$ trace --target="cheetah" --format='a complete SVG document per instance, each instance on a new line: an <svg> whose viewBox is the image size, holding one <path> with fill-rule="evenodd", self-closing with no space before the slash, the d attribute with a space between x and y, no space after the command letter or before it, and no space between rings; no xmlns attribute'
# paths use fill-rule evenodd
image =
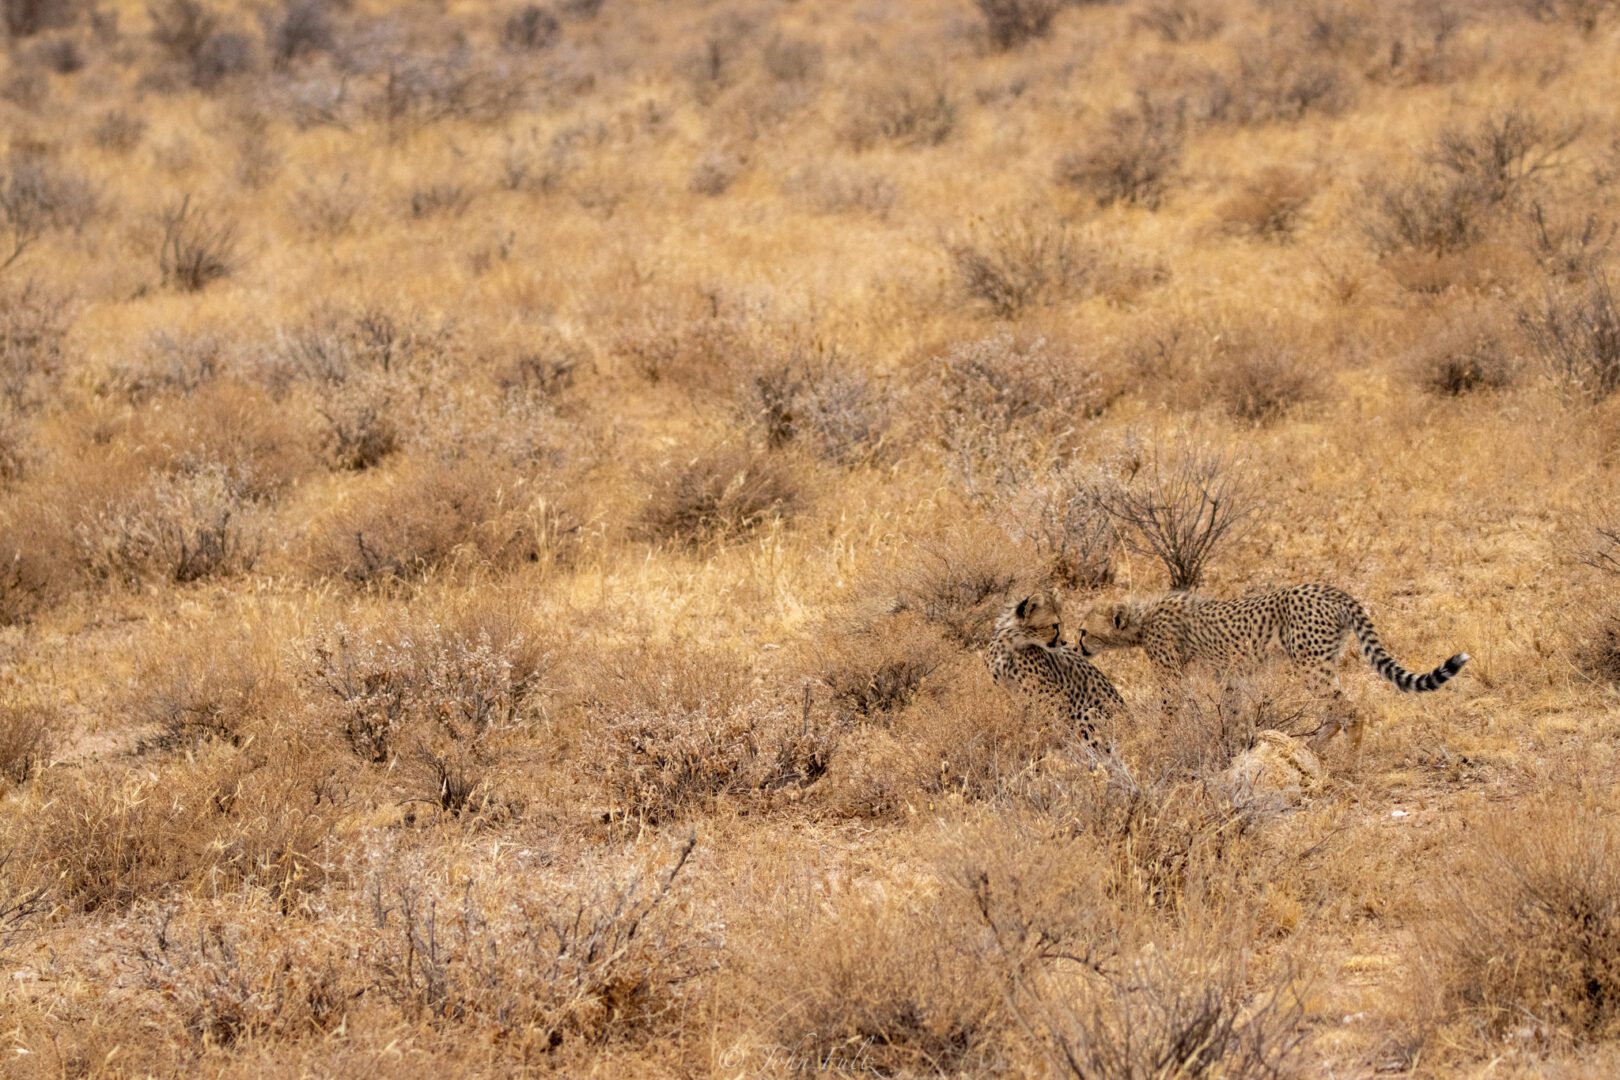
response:
<svg viewBox="0 0 1620 1080"><path fill-rule="evenodd" d="M995 682L1057 706L1087 744L1096 745L1095 722L1107 718L1124 707L1123 699L1107 677L1077 651L1061 641L1060 610L1056 598L1045 591L1009 604L998 619L986 657Z"/></svg>
<svg viewBox="0 0 1620 1080"><path fill-rule="evenodd" d="M1295 667L1306 669L1317 692L1328 691L1335 708L1311 741L1312 750L1321 750L1338 730L1346 729L1355 750L1359 751L1363 726L1343 697L1335 667L1348 635L1355 634L1364 657L1380 675L1402 692L1431 692L1451 680L1471 657L1460 652L1432 671L1420 676L1404 669L1386 652L1362 604L1343 590L1323 584L1300 584L1223 601L1176 592L1152 603L1117 603L1092 607L1078 629L1080 653L1089 657L1107 649L1142 647L1164 686L1166 706L1173 680L1193 664L1208 663L1227 675L1256 666L1275 644Z"/></svg>

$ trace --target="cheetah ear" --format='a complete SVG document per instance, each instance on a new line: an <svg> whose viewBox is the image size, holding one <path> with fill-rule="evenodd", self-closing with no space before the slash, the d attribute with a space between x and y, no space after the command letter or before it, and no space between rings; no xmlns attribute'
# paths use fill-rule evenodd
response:
<svg viewBox="0 0 1620 1080"><path fill-rule="evenodd" d="M1127 622L1128 608L1126 604L1118 604L1114 606L1112 613L1112 625L1117 630L1121 630L1125 628Z"/></svg>
<svg viewBox="0 0 1620 1080"><path fill-rule="evenodd" d="M1020 600L1015 609L1015 617L1022 619L1026 617L1033 597L1026 597Z"/></svg>

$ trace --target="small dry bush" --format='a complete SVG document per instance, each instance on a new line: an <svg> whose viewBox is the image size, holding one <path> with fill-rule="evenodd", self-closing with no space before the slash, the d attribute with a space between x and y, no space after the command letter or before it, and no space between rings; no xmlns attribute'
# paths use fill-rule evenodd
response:
<svg viewBox="0 0 1620 1080"><path fill-rule="evenodd" d="M692 904L683 901L680 879L696 841L688 838L659 866L644 867L625 875L602 875L590 890L526 886L515 894L472 881L453 890L437 889L416 880L372 884L370 923L378 929L364 936L363 957L379 995L407 1019L515 1045L530 1062L574 1043L597 1047L607 1041L652 1039L672 1035L688 1002L690 984L713 967L714 937L694 918Z"/></svg>
<svg viewBox="0 0 1620 1080"><path fill-rule="evenodd" d="M18 491L0 499L0 626L24 623L62 598L81 582L82 564L72 522L45 498L44 493L31 486L21 486Z"/></svg>
<svg viewBox="0 0 1620 1080"><path fill-rule="evenodd" d="M753 374L746 406L764 428L767 445L772 448L805 444L822 458L846 467L880 461L886 449L885 438L892 422L892 404L886 389L876 384L857 363L834 348L792 349Z"/></svg>
<svg viewBox="0 0 1620 1080"><path fill-rule="evenodd" d="M1363 230L1378 252L1386 256L1406 252L1419 252L1438 259L1471 248L1484 237L1491 207L1474 176L1431 170L1394 178L1369 181L1365 191L1367 206L1363 219Z"/></svg>
<svg viewBox="0 0 1620 1080"><path fill-rule="evenodd" d="M852 895L834 904L803 902L778 915L783 922L773 940L787 945L759 951L759 988L774 995L785 984L796 990L771 1017L772 1061L788 1060L804 1071L890 1075L971 1075L990 1069L1002 1058L1009 1019L1004 1012L1002 983L980 960L977 933L958 917L944 917L933 897L889 898Z"/></svg>
<svg viewBox="0 0 1620 1080"><path fill-rule="evenodd" d="M299 326L278 331L274 344L258 357L260 377L278 393L296 381L306 381L321 387L324 394L328 388L368 376L391 375L429 368L443 359L452 345L445 327L431 328L404 321L378 306L318 313Z"/></svg>
<svg viewBox="0 0 1620 1080"><path fill-rule="evenodd" d="M18 702L10 702L0 706L0 790L24 784L43 766L55 742L56 728L60 721L57 710L41 705Z"/></svg>
<svg viewBox="0 0 1620 1080"><path fill-rule="evenodd" d="M91 140L98 147L119 154L128 154L136 148L144 137L148 126L145 119L121 107L115 107L102 114L91 131Z"/></svg>
<svg viewBox="0 0 1620 1080"><path fill-rule="evenodd" d="M1104 495L1118 481L1106 466L1071 464L1029 485L1013 502L1009 531L1028 540L1050 580L1070 589L1096 590L1113 582L1116 559L1122 545L1117 523L1106 507Z"/></svg>
<svg viewBox="0 0 1620 1080"><path fill-rule="evenodd" d="M1291 238L1299 225L1303 212L1315 194L1316 182L1307 173L1281 166L1270 166L1245 182L1239 192L1222 205L1219 214L1224 228L1229 232L1274 241L1285 241Z"/></svg>
<svg viewBox="0 0 1620 1080"><path fill-rule="evenodd" d="M806 484L791 462L745 445L723 445L702 450L685 461L669 461L651 476L648 497L637 518L638 532L647 539L699 547L744 536L769 522L791 518L808 503Z"/></svg>
<svg viewBox="0 0 1620 1080"><path fill-rule="evenodd" d="M720 800L749 802L811 785L825 773L838 740L838 732L813 716L808 701L787 693L777 698L759 698L753 688L750 666L727 654L687 649L651 653L646 649L631 649L604 656L588 670L589 685L580 694L579 709L588 720L584 755L609 801L606 819L634 827L664 823L713 809Z"/></svg>
<svg viewBox="0 0 1620 1080"><path fill-rule="evenodd" d="M27 38L46 30L71 25L79 20L85 6L81 0L6 0L0 7L0 22L12 40Z"/></svg>
<svg viewBox="0 0 1620 1080"><path fill-rule="evenodd" d="M113 502L78 530L83 559L94 577L134 584L155 578L181 584L203 579L238 575L251 571L264 549L258 511L238 478L222 467L210 464L193 472L157 477L146 489Z"/></svg>
<svg viewBox="0 0 1620 1080"><path fill-rule="evenodd" d="M998 51L1007 51L1049 35L1052 23L1062 6L1062 0L975 0L975 5L984 19L987 38L992 48Z"/></svg>
<svg viewBox="0 0 1620 1080"><path fill-rule="evenodd" d="M1509 323L1493 305L1472 304L1439 316L1424 328L1419 340L1408 351L1403 363L1420 384L1433 393L1452 397L1506 389L1518 380L1520 365Z"/></svg>
<svg viewBox="0 0 1620 1080"><path fill-rule="evenodd" d="M1240 532L1257 507L1249 475L1233 458L1206 448L1187 447L1168 458L1157 452L1127 481L1104 492L1104 506L1123 532L1128 547L1159 560L1167 570L1171 590L1190 590L1199 586L1208 560L1230 535Z"/></svg>
<svg viewBox="0 0 1620 1080"><path fill-rule="evenodd" d="M915 544L901 553L896 564L864 591L875 595L892 597L893 613L913 612L938 628L959 646L977 650L988 644L993 626L1011 591L1026 573L1025 561L1000 529L987 525L964 525L945 530L940 537Z"/></svg>
<svg viewBox="0 0 1620 1080"><path fill-rule="evenodd" d="M1141 96L1133 108L1113 110L1105 127L1086 139L1084 149L1067 154L1057 163L1056 176L1058 182L1088 195L1104 206L1118 202L1158 209L1181 160L1184 118L1180 104L1169 105Z"/></svg>
<svg viewBox="0 0 1620 1080"><path fill-rule="evenodd" d="M1132 16L1132 24L1157 34L1165 43L1174 44L1207 40L1219 32L1224 24L1223 16L1198 0L1153 0Z"/></svg>
<svg viewBox="0 0 1620 1080"><path fill-rule="evenodd" d="M540 51L553 45L560 39L562 31L561 23L549 9L529 3L508 17L502 25L501 40L502 46L512 51L529 52Z"/></svg>
<svg viewBox="0 0 1620 1080"><path fill-rule="evenodd" d="M211 628L211 632L180 641L166 640L143 659L124 705L128 717L139 726L155 730L155 744L168 748L188 746L204 740L219 739L237 747L256 735L276 735L268 725L288 710L285 689L273 660L273 643L254 636L234 636L220 628Z"/></svg>
<svg viewBox="0 0 1620 1080"><path fill-rule="evenodd" d="M539 685L546 665L546 655L515 625L505 620L474 619L463 623L411 623L401 618L370 629L352 629L342 624L318 630L309 641L301 675L317 725L339 735L358 759L375 765L393 762L409 749L415 763L433 768L448 748L466 748L468 755L457 755L462 766L487 765L494 738L518 725ZM466 800L445 809L465 809Z"/></svg>
<svg viewBox="0 0 1620 1080"><path fill-rule="evenodd" d="M1574 650L1574 658L1580 669L1593 678L1612 685L1620 685L1620 615L1609 601L1613 582L1620 578L1620 519L1610 513L1595 524L1595 543L1575 555L1579 561L1604 575L1605 579L1590 608L1576 624L1583 633Z"/></svg>
<svg viewBox="0 0 1620 1080"><path fill-rule="evenodd" d="M1488 205L1516 202L1536 176L1558 167L1562 153L1580 136L1581 125L1573 123L1556 123L1517 106L1489 115L1473 127L1451 126L1441 132L1429 154L1431 164L1471 185Z"/></svg>
<svg viewBox="0 0 1620 1080"><path fill-rule="evenodd" d="M142 413L133 433L170 452L165 467L179 475L205 473L212 469L221 471L241 498L255 505L278 497L321 468L314 436L308 429L309 418L300 410L281 407L266 390L227 378L204 383L194 392L176 397L165 395L159 406ZM154 374L149 369L146 376L164 380L176 377L172 370Z"/></svg>
<svg viewBox="0 0 1620 1080"><path fill-rule="evenodd" d="M563 553L561 520L556 507L513 474L480 460L411 462L375 479L366 495L343 502L312 526L305 564L316 575L339 578L362 587L418 582L449 566L500 571L557 557Z"/></svg>
<svg viewBox="0 0 1620 1080"><path fill-rule="evenodd" d="M966 234L948 239L945 248L961 291L998 318L1011 319L1030 308L1070 299L1087 285L1093 272L1095 253L1074 237L1065 221L1032 213L1025 213L978 221Z"/></svg>
<svg viewBox="0 0 1620 1080"><path fill-rule="evenodd" d="M163 52L174 70L188 85L205 90L213 89L226 78L246 72L254 66L255 43L243 34L224 28L220 13L200 0L158 0L148 7L152 40Z"/></svg>
<svg viewBox="0 0 1620 1080"><path fill-rule="evenodd" d="M1612 1038L1620 1027L1620 837L1611 808L1598 805L1593 796L1567 791L1541 795L1508 817L1497 816L1472 833L1419 938L1425 960L1420 970L1437 1013L1432 1022L1461 1025L1485 1052L1513 1034L1539 1041L1597 1042Z"/></svg>
<svg viewBox="0 0 1620 1080"><path fill-rule="evenodd" d="M897 201L899 194L897 183L880 172L851 165L840 166L828 163L817 163L799 168L789 175L784 185L784 190L807 203L815 213L827 215L851 212L861 212L880 218L886 217Z"/></svg>
<svg viewBox="0 0 1620 1080"><path fill-rule="evenodd" d="M1326 393L1326 379L1305 343L1292 341L1276 332L1229 330L1215 342L1208 379L1209 388L1231 417L1250 424L1265 424L1279 420L1298 407L1321 399Z"/></svg>
<svg viewBox="0 0 1620 1080"><path fill-rule="evenodd" d="M1301 48L1301 43L1286 28L1269 34L1240 37L1235 43L1239 61L1236 77L1220 90L1225 101L1218 107L1228 120L1242 124L1296 122L1310 115L1335 116L1347 109L1355 98L1355 86L1342 63L1332 55Z"/></svg>
<svg viewBox="0 0 1620 1080"><path fill-rule="evenodd" d="M26 413L39 408L53 393L65 362L65 338L69 315L61 298L30 282L19 287L8 285L0 287L0 400L18 413Z"/></svg>
<svg viewBox="0 0 1620 1080"><path fill-rule="evenodd" d="M840 136L854 150L865 150L884 142L906 147L931 147L943 143L956 127L958 108L946 85L937 75L918 70L902 71L866 78L848 91L837 125Z"/></svg>
<svg viewBox="0 0 1620 1080"><path fill-rule="evenodd" d="M1525 214L1529 235L1527 246L1545 273L1567 283L1578 283L1601 271L1610 257L1613 243L1620 230L1620 224L1606 220L1597 212L1587 211L1573 215L1551 211L1543 201L1535 200Z"/></svg>
<svg viewBox="0 0 1620 1080"><path fill-rule="evenodd" d="M159 219L161 238L157 256L162 283L187 292L197 292L214 282L230 275L239 265L239 251L235 222L221 220L193 206L189 194L165 209Z"/></svg>
<svg viewBox="0 0 1620 1080"><path fill-rule="evenodd" d="M915 612L903 612L865 621L855 618L834 621L814 645L819 679L829 693L834 713L840 723L886 723L917 696L931 678L960 648L944 639L941 631Z"/></svg>
<svg viewBox="0 0 1620 1080"><path fill-rule="evenodd" d="M1573 393L1597 403L1620 389L1620 308L1607 275L1602 272L1588 279L1582 288L1550 287L1542 303L1522 310L1519 322L1541 366L1554 380Z"/></svg>
<svg viewBox="0 0 1620 1080"><path fill-rule="evenodd" d="M742 358L752 358L760 349L760 331L751 311L722 310L717 300L711 310L695 318L684 318L671 311L654 311L634 321L616 336L610 350L627 362L635 373L654 385L669 382L694 391L719 390L736 377Z"/></svg>

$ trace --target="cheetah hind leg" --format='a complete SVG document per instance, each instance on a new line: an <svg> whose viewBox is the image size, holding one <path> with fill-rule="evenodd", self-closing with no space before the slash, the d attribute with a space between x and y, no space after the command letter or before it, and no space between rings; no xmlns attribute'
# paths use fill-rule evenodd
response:
<svg viewBox="0 0 1620 1080"><path fill-rule="evenodd" d="M1342 730L1350 736L1353 757L1359 758L1364 728L1362 717L1343 692L1338 676L1332 665L1324 665L1312 670L1309 680L1317 698L1325 703L1326 715L1308 743L1313 752L1321 753L1335 734Z"/></svg>

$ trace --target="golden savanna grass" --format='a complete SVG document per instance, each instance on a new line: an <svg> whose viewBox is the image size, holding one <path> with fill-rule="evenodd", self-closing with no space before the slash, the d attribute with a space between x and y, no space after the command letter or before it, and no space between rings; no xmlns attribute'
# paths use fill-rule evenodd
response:
<svg viewBox="0 0 1620 1080"><path fill-rule="evenodd" d="M0 1075L13 1076L979 1075L1108 1077L1612 1074L1620 1065L1620 844L1616 830L1620 445L1620 8L1603 0L1125 0L390 3L386 0L4 0L0 168ZM1106 726L1120 765L1105 770L1073 733L992 683L979 652L1007 600L1052 585L1072 622L1090 603L1195 582L1214 595L1318 579L1361 597L1395 656L1420 671L1463 649L1474 659L1441 693L1401 698L1348 659L1343 681L1370 729L1359 757L1337 739L1302 801L1247 797L1222 778L1239 754L1319 725L1322 704L1272 671L1229 688L1193 679L1167 716L1140 654L1101 658L1130 706ZM1176 494L1216 502L1221 535L1153 533Z"/></svg>

